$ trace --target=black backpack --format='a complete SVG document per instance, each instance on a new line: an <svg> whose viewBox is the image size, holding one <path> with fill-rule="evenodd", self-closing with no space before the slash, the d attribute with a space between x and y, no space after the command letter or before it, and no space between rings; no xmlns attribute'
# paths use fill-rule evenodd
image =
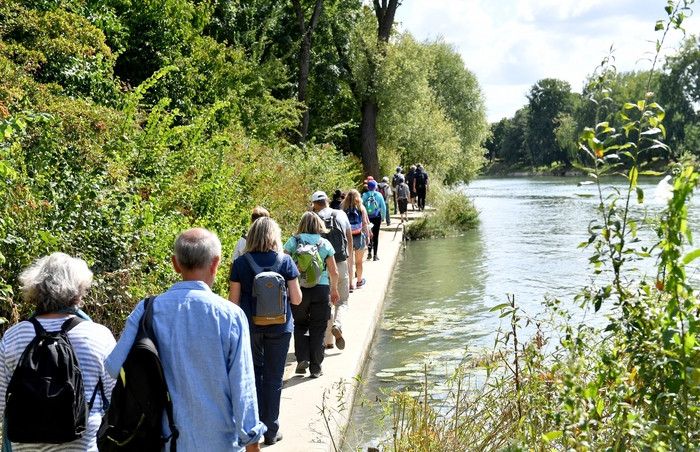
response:
<svg viewBox="0 0 700 452"><path fill-rule="evenodd" d="M320 218L324 221L325 227L330 232L321 234L321 236L327 239L333 247L335 251L334 257L336 262L342 262L348 258L347 248L348 246L346 233L337 218L337 211L333 209L331 215L327 218Z"/></svg>
<svg viewBox="0 0 700 452"><path fill-rule="evenodd" d="M127 451L132 452L159 452L164 450L166 442L171 439L170 452L176 452L176 440L179 433L174 423L172 403L165 379L152 328L153 301L155 297L151 296L144 300L144 311L134 343L122 367L112 394L111 403L103 418L97 437L98 451L105 452ZM162 418L164 410L167 415L172 436L164 437L162 431Z"/></svg>
<svg viewBox="0 0 700 452"><path fill-rule="evenodd" d="M81 368L74 349L66 333L85 319L77 317L71 317L64 322L59 331L47 332L35 317L29 320L35 328L36 335L23 352L7 388L5 416L8 440L18 443L46 443L59 444L73 441L82 437L86 430L89 408L86 401Z"/></svg>

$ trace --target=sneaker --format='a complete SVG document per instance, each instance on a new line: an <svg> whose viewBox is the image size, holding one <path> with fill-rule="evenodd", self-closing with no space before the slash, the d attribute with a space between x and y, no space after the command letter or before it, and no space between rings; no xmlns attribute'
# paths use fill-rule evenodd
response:
<svg viewBox="0 0 700 452"><path fill-rule="evenodd" d="M323 373L320 369L318 372L312 372L310 375L311 378L318 378L323 375Z"/></svg>
<svg viewBox="0 0 700 452"><path fill-rule="evenodd" d="M336 345L339 350L343 350L345 347L345 342L343 337L342 336L342 331L338 327L334 325L331 330L331 332L333 335L336 341Z"/></svg>
<svg viewBox="0 0 700 452"><path fill-rule="evenodd" d="M371 260L372 258L372 253L368 253L367 258L367 260Z"/></svg>
<svg viewBox="0 0 700 452"><path fill-rule="evenodd" d="M378 256L375 255L373 258L373 261L377 261L379 260Z"/></svg>
<svg viewBox="0 0 700 452"><path fill-rule="evenodd" d="M283 439L283 435L282 434L278 432L275 436L276 437L271 437L265 436L264 443L266 445L275 445L275 444Z"/></svg>
<svg viewBox="0 0 700 452"><path fill-rule="evenodd" d="M354 292L354 288L355 288L351 283L349 286L349 291L350 293Z"/></svg>
<svg viewBox="0 0 700 452"><path fill-rule="evenodd" d="M326 349L331 349L335 348L335 345L333 344L326 344Z"/></svg>
<svg viewBox="0 0 700 452"><path fill-rule="evenodd" d="M305 374L310 364L310 362L306 360L303 360L298 363L296 367L295 373L298 374Z"/></svg>
<svg viewBox="0 0 700 452"><path fill-rule="evenodd" d="M361 281L358 281L357 286L358 289L365 285L366 283L366 279L364 278L363 277Z"/></svg>

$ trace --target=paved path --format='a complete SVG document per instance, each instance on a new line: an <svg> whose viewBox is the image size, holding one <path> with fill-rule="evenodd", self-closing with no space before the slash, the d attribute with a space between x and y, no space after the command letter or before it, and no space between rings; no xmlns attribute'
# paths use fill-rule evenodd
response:
<svg viewBox="0 0 700 452"><path fill-rule="evenodd" d="M402 232L395 233L399 220L392 216L392 225L388 227L384 224L381 231L378 251L379 261L370 261L365 259L363 268L366 285L350 294L348 311L343 330L346 346L342 352L336 348L327 350L323 366L323 375L317 379L310 378L308 372L304 376L293 374L296 366L293 340L287 360L280 415L280 431L285 438L273 446L260 445L271 452L324 452L335 451L333 440L337 442L341 437L340 431L347 423L348 412L355 396L353 384L344 385L347 391L344 396L345 410L338 411L338 383L342 380L352 383L355 376L361 375L382 309L385 295L396 260L402 246ZM332 410L332 420L327 424L321 414L324 393L328 400L327 407ZM409 207L409 215L414 218L419 212L411 212Z"/></svg>

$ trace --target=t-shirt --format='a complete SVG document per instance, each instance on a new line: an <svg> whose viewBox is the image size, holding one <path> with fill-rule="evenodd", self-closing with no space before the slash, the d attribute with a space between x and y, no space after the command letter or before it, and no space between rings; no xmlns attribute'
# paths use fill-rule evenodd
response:
<svg viewBox="0 0 700 452"><path fill-rule="evenodd" d="M301 238L305 243L314 244L320 243L319 249L319 253L324 263L322 274L318 285L330 285L325 262L329 256L334 257L335 251L333 247L329 241L323 238L318 234L311 234L304 233L300 234ZM297 243L296 236L292 236L283 246L284 250L288 252L293 256L296 251Z"/></svg>
<svg viewBox="0 0 700 452"><path fill-rule="evenodd" d="M417 188L424 188L426 185L428 178L428 176L426 172L422 170L417 170L414 176L416 189Z"/></svg>
<svg viewBox="0 0 700 452"><path fill-rule="evenodd" d="M115 384L115 379L110 376L105 369L104 362L116 343L112 333L105 326L85 320L69 331L68 335L81 367L86 400L90 400L101 377L105 394L109 397ZM34 327L30 322L20 322L7 330L0 342L0 423L5 409L7 387L22 354L27 346L36 335ZM71 442L60 444L28 444L12 443L12 451L41 451L45 450L56 451L97 451L96 436L101 422L103 407L101 397L98 392L88 418L87 430L83 437ZM46 331L58 331L67 318L37 318Z"/></svg>
<svg viewBox="0 0 700 452"><path fill-rule="evenodd" d="M229 280L241 284L240 308L245 312L249 325L251 333L262 332L274 334L276 333L293 332L293 321L291 309L287 309L286 323L282 324L268 325L262 326L254 324L252 320L253 315L252 308L255 299L252 294L252 288L255 275L247 260L244 256L240 256L233 263ZM290 256L285 254L280 268L275 270L287 281L292 280L300 275L295 263ZM262 268L270 268L274 265L278 255L275 251L269 251L267 252L256 252L250 253L254 261Z"/></svg>

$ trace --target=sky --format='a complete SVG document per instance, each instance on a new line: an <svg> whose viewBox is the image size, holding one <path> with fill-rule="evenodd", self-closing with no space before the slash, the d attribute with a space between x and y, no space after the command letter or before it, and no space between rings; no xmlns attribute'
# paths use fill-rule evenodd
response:
<svg viewBox="0 0 700 452"><path fill-rule="evenodd" d="M662 32L654 31L656 21L668 18L663 8L667 5L667 0L403 0L397 11L395 19L402 30L407 31L420 41L442 38L447 42L453 44L464 60L466 67L476 75L485 97L488 121L495 122L505 117L512 117L517 110L528 103L526 96L536 82L547 77L569 81L573 92L580 92L588 75L592 74L613 47L614 63L618 71L651 70L657 40L662 39ZM674 54L682 38L682 32L670 31L663 45L662 54ZM685 19L683 24L687 34L700 34L700 7L696 4L697 14Z"/></svg>

